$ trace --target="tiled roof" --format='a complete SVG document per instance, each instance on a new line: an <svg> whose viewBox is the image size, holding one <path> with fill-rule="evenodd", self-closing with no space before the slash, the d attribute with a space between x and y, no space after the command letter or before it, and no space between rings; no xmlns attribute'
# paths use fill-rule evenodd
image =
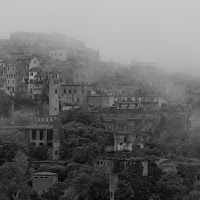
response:
<svg viewBox="0 0 200 200"><path fill-rule="evenodd" d="M41 68L35 67L33 68L32 68L28 71L31 72L42 72Z"/></svg>

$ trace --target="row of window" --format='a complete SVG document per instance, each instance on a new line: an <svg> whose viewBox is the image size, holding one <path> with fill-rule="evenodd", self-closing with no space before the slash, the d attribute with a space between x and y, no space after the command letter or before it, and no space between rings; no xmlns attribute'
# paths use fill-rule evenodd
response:
<svg viewBox="0 0 200 200"><path fill-rule="evenodd" d="M13 78L12 80L8 79L7 82L7 84L11 84L9 83L15 84L15 80Z"/></svg>
<svg viewBox="0 0 200 200"><path fill-rule="evenodd" d="M7 77L11 77L15 78L15 74L7 74Z"/></svg>
<svg viewBox="0 0 200 200"><path fill-rule="evenodd" d="M78 98L73 98L73 101L76 102L85 102L85 98L80 98L76 97ZM63 102L67 102L67 100L64 96L63 101Z"/></svg>
<svg viewBox="0 0 200 200"><path fill-rule="evenodd" d="M53 56L57 56L57 53L56 52L54 53L50 54ZM59 56L62 56L62 52L58 53L58 57Z"/></svg>
<svg viewBox="0 0 200 200"><path fill-rule="evenodd" d="M65 95L67 91L66 90L65 88L63 91L63 92ZM68 90L68 93L71 94L72 92L72 90ZM73 90L73 93L76 94L77 92L77 90ZM82 95L85 91L83 90L81 90Z"/></svg>
<svg viewBox="0 0 200 200"><path fill-rule="evenodd" d="M11 67L7 67L8 72L10 70L15 70L15 67L13 66Z"/></svg>

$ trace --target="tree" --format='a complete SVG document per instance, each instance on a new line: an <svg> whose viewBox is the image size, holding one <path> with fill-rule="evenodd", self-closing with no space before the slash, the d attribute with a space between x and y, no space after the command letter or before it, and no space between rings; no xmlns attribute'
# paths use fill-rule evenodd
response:
<svg viewBox="0 0 200 200"><path fill-rule="evenodd" d="M64 190L66 189L67 185L64 183L59 183L59 182L53 185L53 186L49 188L47 192L45 192L42 194L42 198L44 198L46 200L57 200L62 196L64 195Z"/></svg>
<svg viewBox="0 0 200 200"><path fill-rule="evenodd" d="M18 151L15 157L12 162L7 162L0 166L0 191L2 195L6 197L6 199L11 200L20 199L28 199L29 194L29 190L31 190L28 186L27 181L30 176L29 172L28 171L28 165L29 165L27 156L20 151Z"/></svg>
<svg viewBox="0 0 200 200"><path fill-rule="evenodd" d="M28 142L23 133L20 132L16 130L11 130L7 131L1 131L0 136L0 164L3 164L5 161L10 162L11 162L13 158L14 158L16 154L19 150L26 154L28 154L29 150L28 146Z"/></svg>
<svg viewBox="0 0 200 200"><path fill-rule="evenodd" d="M185 196L187 191L187 187L183 184L183 179L176 175L178 174L175 173L169 173L171 174L166 174L162 175L162 176L159 181L158 180L154 189L155 192L158 196L159 194L160 199L165 200L174 200L174 199L178 200L182 200L184 196Z"/></svg>

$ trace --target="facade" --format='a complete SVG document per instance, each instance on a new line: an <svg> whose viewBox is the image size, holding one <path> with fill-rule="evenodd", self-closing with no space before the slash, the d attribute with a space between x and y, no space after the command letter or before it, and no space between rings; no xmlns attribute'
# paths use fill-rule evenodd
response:
<svg viewBox="0 0 200 200"><path fill-rule="evenodd" d="M91 66L87 66L81 65L79 66L73 67L73 84L94 84L96 81L96 72L95 65Z"/></svg>
<svg viewBox="0 0 200 200"><path fill-rule="evenodd" d="M49 56L54 60L67 61L68 56L68 52L67 49L51 49L53 50L49 50Z"/></svg>
<svg viewBox="0 0 200 200"><path fill-rule="evenodd" d="M43 71L39 68L35 67L33 69L32 67L29 71L29 79L28 90L29 94L31 94L32 96L33 92L34 80L35 78L34 77L38 74L36 73L40 73Z"/></svg>
<svg viewBox="0 0 200 200"><path fill-rule="evenodd" d="M39 173L34 173L32 179L33 186L33 190L35 190L37 192L47 191L52 185L58 182L58 173L44 172L37 172Z"/></svg>
<svg viewBox="0 0 200 200"><path fill-rule="evenodd" d="M82 85L68 84L64 84L62 85L61 86L61 100L62 108L63 108L68 105L83 105L87 103L88 101L88 94L93 90L94 86L95 85Z"/></svg>
<svg viewBox="0 0 200 200"><path fill-rule="evenodd" d="M114 102L115 98L111 95L101 94L97 95L99 94L90 94L88 97L88 102L90 106L95 107L110 107L114 105Z"/></svg>
<svg viewBox="0 0 200 200"><path fill-rule="evenodd" d="M15 91L16 91L17 83L18 72L17 65L15 62L9 62L11 63L7 63L6 66L7 70L6 68L6 78L7 76L6 83L6 93L10 95L14 95Z"/></svg>
<svg viewBox="0 0 200 200"><path fill-rule="evenodd" d="M42 125L38 125L30 126L26 127L26 132L28 139L29 137L29 142L33 145L37 147L40 146L46 146L46 144L49 148L49 159L52 160L59 160L60 156L59 157L60 139L59 130L55 128L51 125L47 125L41 124Z"/></svg>
<svg viewBox="0 0 200 200"><path fill-rule="evenodd" d="M44 91L45 89L46 82L45 78L46 78L45 74L41 71L39 71L34 77L33 89L32 96L33 100L38 103L41 103L43 99L43 95L45 95L46 91Z"/></svg>
<svg viewBox="0 0 200 200"><path fill-rule="evenodd" d="M49 115L57 115L59 114L60 106L60 97L61 87L61 83L60 74L56 72L51 72L49 76Z"/></svg>
<svg viewBox="0 0 200 200"><path fill-rule="evenodd" d="M192 111L189 118L190 124L190 128L192 129L199 128L200 126L200 108L195 108L197 109L193 110Z"/></svg>
<svg viewBox="0 0 200 200"><path fill-rule="evenodd" d="M97 161L99 166L102 167L105 173L105 174L109 176L109 184L110 200L114 200L115 198L115 192L117 189L117 184L120 178L118 175L118 173L115 173L114 170L116 167L116 161L117 161L121 164L123 169L121 170L126 171L129 167L130 165L134 165L141 164L143 168L142 171L142 176L147 176L148 174L148 161L140 157L132 157L126 154L122 155L114 154L108 154L104 155L99 155Z"/></svg>

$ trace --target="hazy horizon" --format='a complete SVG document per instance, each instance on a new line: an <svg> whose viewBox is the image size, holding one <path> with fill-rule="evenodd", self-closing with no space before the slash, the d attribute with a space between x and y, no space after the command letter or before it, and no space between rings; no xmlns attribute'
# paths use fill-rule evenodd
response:
<svg viewBox="0 0 200 200"><path fill-rule="evenodd" d="M100 57L104 60L119 62L128 65L133 58L139 61L154 61L160 63L168 71L177 71L188 72L196 75L200 75L200 58L199 53L200 43L198 21L200 20L200 13L198 9L200 5L199 0L175 0L164 1L154 0L128 0L124 1L120 0L64 0L50 1L44 0L40 1L34 0L20 0L16 1L6 0L1 0L2 9L0 14L1 30L0 38L11 32L21 31L24 32L58 32L65 33L69 36L81 40L85 41L86 46L100 51Z"/></svg>

